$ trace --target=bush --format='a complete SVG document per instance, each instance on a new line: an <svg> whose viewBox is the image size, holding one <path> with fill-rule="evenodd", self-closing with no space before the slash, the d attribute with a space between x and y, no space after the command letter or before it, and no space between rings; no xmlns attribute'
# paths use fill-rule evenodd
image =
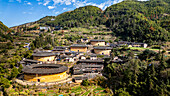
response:
<svg viewBox="0 0 170 96"><path fill-rule="evenodd" d="M90 84L88 80L86 79L87 80L83 80L81 84L84 86L88 86Z"/></svg>

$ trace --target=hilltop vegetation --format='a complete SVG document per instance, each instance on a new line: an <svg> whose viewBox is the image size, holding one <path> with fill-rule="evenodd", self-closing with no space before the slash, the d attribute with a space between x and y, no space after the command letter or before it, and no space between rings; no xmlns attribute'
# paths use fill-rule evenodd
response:
<svg viewBox="0 0 170 96"><path fill-rule="evenodd" d="M9 28L0 21L0 32L5 32L11 30Z"/></svg>
<svg viewBox="0 0 170 96"><path fill-rule="evenodd" d="M0 21L0 42L6 42L8 40L12 40L11 36L8 34L7 33L12 31L5 25ZM5 35L6 32L7 35ZM0 45L0 47L1 47L1 46Z"/></svg>
<svg viewBox="0 0 170 96"><path fill-rule="evenodd" d="M113 5L109 7L105 10L104 14L108 16L109 18L106 23L106 26L111 28L113 31L114 35L119 36L124 40L130 41L134 41L151 43L154 41L159 41L159 40L163 41L167 41L169 40L168 35L169 37L169 29L167 25L166 27L166 23L170 21L168 19L169 17L169 3L167 3L162 0L151 0L146 2L132 1L125 1L121 3L114 5ZM165 16L165 14L168 14L168 15ZM161 25L160 23L161 21Z"/></svg>
<svg viewBox="0 0 170 96"><path fill-rule="evenodd" d="M50 17L46 17L40 20L39 22L42 24L44 24L55 27L55 26L59 26L74 27L89 26L94 25L92 26L100 24L99 20L100 16L100 15L102 12L103 11L99 8L94 6L84 6L86 7L82 7L75 9L76 10L70 12L66 12L55 17L55 18L51 16ZM52 18L56 20L51 21Z"/></svg>
<svg viewBox="0 0 170 96"><path fill-rule="evenodd" d="M102 11L100 8L92 6L87 6L78 8L73 11L69 12L66 12L57 16L48 16L39 20L38 23L39 23L43 26L51 26L53 27L58 26L70 28L71 27L81 27L94 26L105 25L113 31L113 36L116 36L123 40L139 42L153 43L159 41L159 40L164 41L169 41L169 34L170 26L169 22L170 18L170 13L169 9L170 9L168 0L152 0L144 2L133 0L128 0L111 6L106 9L106 10ZM53 19L55 20L50 20Z"/></svg>

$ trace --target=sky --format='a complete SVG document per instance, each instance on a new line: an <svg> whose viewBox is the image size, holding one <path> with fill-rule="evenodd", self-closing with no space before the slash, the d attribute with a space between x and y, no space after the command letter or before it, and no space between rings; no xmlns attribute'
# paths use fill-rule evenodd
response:
<svg viewBox="0 0 170 96"><path fill-rule="evenodd" d="M15 26L26 23L36 21L46 16L56 16L64 12L70 11L83 6L90 5L96 6L102 9L103 10L107 8L109 6L120 2L124 0L0 0L0 21L2 21L6 26L10 27Z"/></svg>

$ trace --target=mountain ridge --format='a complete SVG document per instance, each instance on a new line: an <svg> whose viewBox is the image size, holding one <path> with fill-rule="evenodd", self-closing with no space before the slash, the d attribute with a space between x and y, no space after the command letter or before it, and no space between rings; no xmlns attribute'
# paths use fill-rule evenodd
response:
<svg viewBox="0 0 170 96"><path fill-rule="evenodd" d="M35 23L40 25L38 26L52 26L50 27L60 26L64 28L77 27L85 27L94 26L105 25L113 31L113 35L119 37L124 40L131 41L135 41L133 42L140 41L140 42L144 39L141 39L144 38L148 40L142 42L144 42L149 43L153 41L157 41L161 40L165 41L169 41L169 36L170 26L169 21L170 19L169 2L168 0L159 0L141 1L131 0L127 0L110 6L103 10L95 6L88 6L77 8L74 10L69 12L65 12L57 16L47 16L37 21L31 23L35 24ZM139 32L140 32L143 37L139 39L138 31ZM146 23L146 27L142 25ZM147 33L148 37L146 38L145 34L146 35ZM125 36L121 35L123 34L127 34ZM138 28L135 31L134 28ZM161 36L157 35L161 34ZM149 38L153 38L151 39L147 39Z"/></svg>

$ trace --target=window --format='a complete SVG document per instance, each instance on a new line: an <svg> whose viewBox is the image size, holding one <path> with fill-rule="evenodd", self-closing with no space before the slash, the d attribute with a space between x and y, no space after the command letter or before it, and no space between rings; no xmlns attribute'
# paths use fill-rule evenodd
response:
<svg viewBox="0 0 170 96"><path fill-rule="evenodd" d="M40 79L37 79L38 82L40 82Z"/></svg>

